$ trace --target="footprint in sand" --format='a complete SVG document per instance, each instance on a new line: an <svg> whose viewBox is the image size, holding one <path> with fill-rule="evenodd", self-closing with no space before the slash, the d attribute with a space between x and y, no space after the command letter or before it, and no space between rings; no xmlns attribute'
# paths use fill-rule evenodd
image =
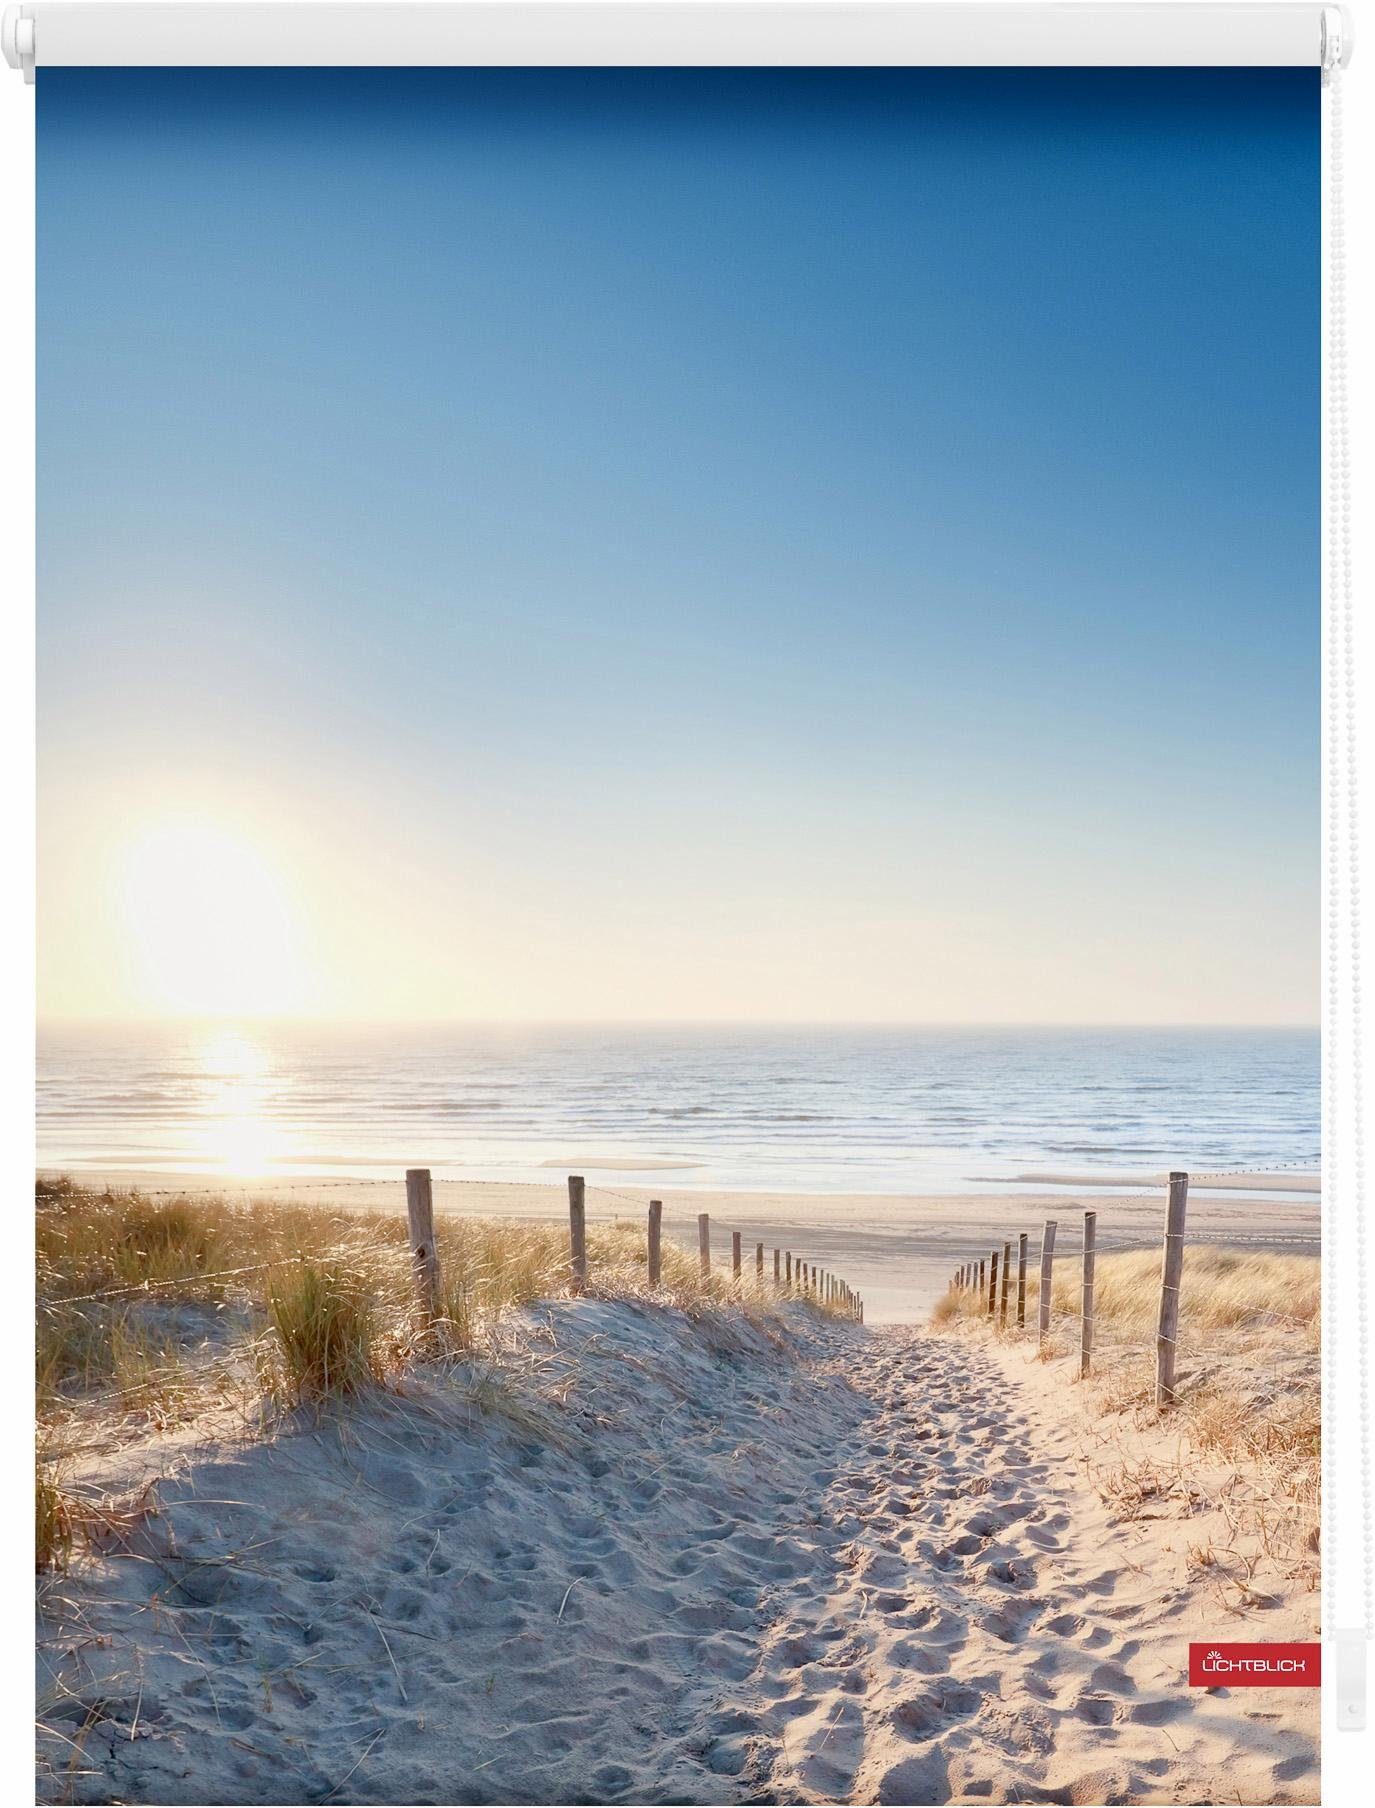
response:
<svg viewBox="0 0 1375 1808"><path fill-rule="evenodd" d="M949 1683L900 1702L890 1709L889 1718L892 1725L903 1737L913 1741L925 1741L945 1730L951 1722L977 1712L983 1697L973 1690L954 1683Z"/></svg>
<svg viewBox="0 0 1375 1808"><path fill-rule="evenodd" d="M1117 1706L1105 1696L1082 1695L1074 1703L1070 1711L1078 1718L1088 1724L1101 1727L1109 1725L1114 1721Z"/></svg>

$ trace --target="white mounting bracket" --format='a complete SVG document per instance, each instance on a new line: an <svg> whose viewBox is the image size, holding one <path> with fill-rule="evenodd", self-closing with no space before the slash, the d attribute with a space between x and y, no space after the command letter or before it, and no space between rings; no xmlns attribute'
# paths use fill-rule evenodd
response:
<svg viewBox="0 0 1375 1808"><path fill-rule="evenodd" d="M1353 23L1348 9L1343 6L1329 6L1324 8L1321 17L1321 45L1320 62L1324 71L1346 67L1350 62L1353 46Z"/></svg>
<svg viewBox="0 0 1375 1808"><path fill-rule="evenodd" d="M15 5L5 8L0 23L0 44L5 60L11 68L22 70L25 82L32 85L35 80L35 20L27 15L23 7Z"/></svg>

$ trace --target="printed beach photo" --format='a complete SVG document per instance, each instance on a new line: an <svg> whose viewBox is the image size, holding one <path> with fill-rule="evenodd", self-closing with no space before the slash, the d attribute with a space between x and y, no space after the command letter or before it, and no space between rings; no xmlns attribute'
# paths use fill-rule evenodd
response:
<svg viewBox="0 0 1375 1808"><path fill-rule="evenodd" d="M1318 76L1317 70L43 70L39 91L39 986L36 1213L37 1796L46 1803L811 1804L1317 1802L1319 1689Z"/></svg>

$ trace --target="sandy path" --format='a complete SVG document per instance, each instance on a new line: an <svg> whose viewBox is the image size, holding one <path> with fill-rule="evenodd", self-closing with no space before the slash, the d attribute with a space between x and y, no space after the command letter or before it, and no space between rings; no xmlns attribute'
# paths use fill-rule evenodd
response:
<svg viewBox="0 0 1375 1808"><path fill-rule="evenodd" d="M819 1542L833 1569L820 1591L811 1578L778 1590L749 1716L727 1716L754 1799L876 1803L1197 1801L1304 1802L1317 1800L1316 1695L1287 1691L1192 1691L1184 1683L1190 1637L1311 1637L1305 1626L1238 1627L1180 1582L1172 1529L1115 1525L1075 1459L1080 1437L1048 1390L1023 1387L1002 1356L958 1341L896 1331L869 1338L853 1378L872 1403L854 1454L830 1486Z"/></svg>
<svg viewBox="0 0 1375 1808"><path fill-rule="evenodd" d="M453 1385L269 1441L159 1442L118 1458L125 1490L156 1474L161 1511L127 1551L87 1561L44 1591L38 1684L52 1768L39 1793L82 1801L548 1803L1079 1801L1315 1800L1310 1699L1254 1691L1205 1698L1182 1687L1180 1671L1200 1604L1160 1546L1162 1528L1115 1527L1073 1456L1076 1433L1058 1401L989 1348L917 1332L822 1324L794 1309L788 1335L685 1322L676 1312L591 1301L554 1303L522 1321L516 1352L551 1403L545 1424L526 1422L496 1398L481 1413L456 1407ZM67 1771L74 1734L83 1760Z"/></svg>

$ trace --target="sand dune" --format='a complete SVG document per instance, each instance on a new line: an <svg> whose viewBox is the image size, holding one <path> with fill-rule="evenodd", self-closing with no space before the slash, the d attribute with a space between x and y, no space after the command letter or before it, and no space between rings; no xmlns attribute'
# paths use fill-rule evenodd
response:
<svg viewBox="0 0 1375 1808"><path fill-rule="evenodd" d="M645 1304L558 1300L510 1319L500 1362L464 1388L416 1379L405 1396L254 1442L218 1429L88 1459L82 1481L134 1496L152 1481L158 1511L42 1589L39 1685L47 1799L150 1802L816 1802L1316 1800L1316 1701L1305 1692L1200 1694L1183 1686L1188 1639L1216 1633L1219 1605L1182 1560L1188 1525L1115 1521L1080 1457L1082 1430L1073 1402L1021 1353L921 1331L861 1329L788 1307L784 1332ZM1264 1637L1303 1636L1313 1597L1294 1595L1267 1609Z"/></svg>

